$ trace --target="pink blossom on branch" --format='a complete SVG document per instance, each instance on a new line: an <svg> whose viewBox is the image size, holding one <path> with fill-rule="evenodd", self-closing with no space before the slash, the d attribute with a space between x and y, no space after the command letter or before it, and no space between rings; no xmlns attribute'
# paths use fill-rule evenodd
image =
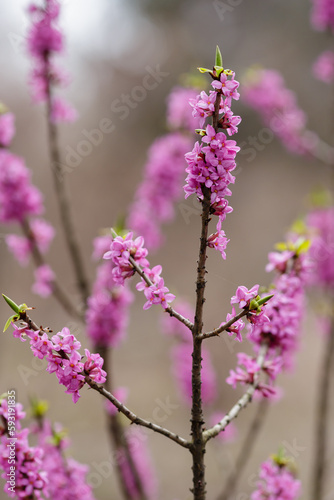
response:
<svg viewBox="0 0 334 500"><path fill-rule="evenodd" d="M293 474L285 464L278 463L274 459L270 459L263 463L262 462L256 489L251 496L251 500L265 500L270 499L277 500L281 499L288 500L297 500L300 496L301 485L300 481L295 478Z"/></svg>
<svg viewBox="0 0 334 500"><path fill-rule="evenodd" d="M130 257L145 275L149 282L142 278L140 283L136 286L138 290L143 291L147 300L144 305L144 309L148 309L155 304L161 304L165 310L168 307L169 303L173 301L175 297L173 294L169 293L169 289L165 286L164 281L160 274L162 270L161 266L156 266L150 269L148 260L146 258L148 252L144 246L144 239L138 236L134 241L132 231L123 237L117 236L111 241L110 250L104 254L104 259L111 259L114 265L112 272L113 278L117 284L123 285L125 280L130 277L137 271L131 262Z"/></svg>
<svg viewBox="0 0 334 500"><path fill-rule="evenodd" d="M329 84L334 82L334 52L329 50L319 55L314 63L312 68L314 76L319 80L325 83Z"/></svg>

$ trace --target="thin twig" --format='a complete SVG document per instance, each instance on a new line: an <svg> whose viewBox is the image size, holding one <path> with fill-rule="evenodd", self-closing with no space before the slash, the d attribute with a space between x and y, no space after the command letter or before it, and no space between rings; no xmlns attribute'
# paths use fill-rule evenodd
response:
<svg viewBox="0 0 334 500"><path fill-rule="evenodd" d="M47 87L47 115L48 133L51 165L54 181L55 190L58 202L62 224L66 241L76 277L77 285L81 295L83 303L86 304L89 294L89 289L88 280L86 276L79 244L77 238L75 225L73 221L70 206L70 199L67 188L59 151L58 140L58 131L56 125L51 121L52 109L52 88L49 80ZM45 60L47 66L51 65L47 54Z"/></svg>
<svg viewBox="0 0 334 500"><path fill-rule="evenodd" d="M192 322L183 316L170 306L168 305L165 310L166 312L170 314L170 316L174 317L184 324L186 326L192 331L194 326ZM131 256L130 255L129 260L129 261L138 274L139 274L146 283L148 286L152 286L153 284L149 277L146 274Z"/></svg>
<svg viewBox="0 0 334 500"><path fill-rule="evenodd" d="M158 425L139 417L130 410L101 385L98 384L90 378L88 374L81 372L85 377L85 381L90 387L98 392L115 405L117 409L129 419L133 423L151 429L151 430L167 437L181 446L190 449L191 443L178 435ZM20 319L28 325L29 329L36 331L47 331L37 325L29 316L26 311L20 313ZM58 350L58 354L62 355L68 359L67 355Z"/></svg>
<svg viewBox="0 0 334 500"><path fill-rule="evenodd" d="M157 433L161 434L175 442L181 446L188 449L191 447L191 443L186 440L178 435L160 426L139 417L130 410L117 399L102 386L93 381L87 374L84 379L90 387L98 392L115 405L117 409L129 419L132 423L148 428Z"/></svg>
<svg viewBox="0 0 334 500"><path fill-rule="evenodd" d="M238 483L247 463L250 459L254 445L257 441L258 435L262 428L269 406L268 400L264 398L259 403L251 424L237 457L235 465L227 479L224 489L221 495L218 496L217 500L228 500L234 497Z"/></svg>
<svg viewBox="0 0 334 500"><path fill-rule="evenodd" d="M52 283L52 293L56 299L61 305L67 313L79 320L84 322L84 315L79 312L72 304L69 298L65 292L55 279ZM35 239L30 227L29 223L26 219L21 222L21 228L27 239L31 242L32 248L32 255L36 268L46 264L46 262L43 256L37 247Z"/></svg>
<svg viewBox="0 0 334 500"><path fill-rule="evenodd" d="M225 416L222 420L210 429L203 432L203 437L205 443L222 432L233 419L237 417L241 410L245 408L252 399L254 393L258 386L259 382L259 377L260 371L254 374L254 380L242 397L238 401ZM268 344L262 344L257 360L257 364L262 368L265 361L265 359L268 349Z"/></svg>
<svg viewBox="0 0 334 500"><path fill-rule="evenodd" d="M316 437L313 472L312 483L313 498L320 500L324 500L324 487L326 471L326 458L328 454L328 441L327 437L328 429L328 422L330 391L330 375L331 367L334 361L334 320L332 319L330 331L324 347L323 360L321 364L321 372L318 392L319 396L317 409L316 426Z"/></svg>
<svg viewBox="0 0 334 500"><path fill-rule="evenodd" d="M246 310L243 310L234 317L227 322L221 326L213 330L206 333L203 333L198 337L202 339L202 340L216 336L217 336L221 333L226 330L231 326L238 320L247 314L249 312L246 308Z"/></svg>

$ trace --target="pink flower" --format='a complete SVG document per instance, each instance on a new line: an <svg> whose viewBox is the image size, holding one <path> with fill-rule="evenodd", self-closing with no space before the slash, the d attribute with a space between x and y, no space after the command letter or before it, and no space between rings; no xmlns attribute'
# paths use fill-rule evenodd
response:
<svg viewBox="0 0 334 500"><path fill-rule="evenodd" d="M146 244L149 249L155 250L160 247L163 242L163 236L161 230L162 224L171 221L175 215L175 211L174 204L182 195L181 183L184 177L184 170L186 165L184 156L191 146L191 139L179 133L171 133L163 136L154 141L149 149L147 161L144 168L143 178L137 189L134 201L130 208L126 223L135 233L143 236Z"/></svg>
<svg viewBox="0 0 334 500"><path fill-rule="evenodd" d="M95 382L102 383L106 382L106 376L107 374L102 368L104 361L102 357L97 353L92 355L89 350L85 348L85 353L87 360L84 364L84 370Z"/></svg>
<svg viewBox="0 0 334 500"><path fill-rule="evenodd" d="M314 63L312 68L314 76L319 80L329 84L334 82L334 51L326 51L319 55Z"/></svg>
<svg viewBox="0 0 334 500"><path fill-rule="evenodd" d="M236 335L235 339L241 342L242 340L241 329L242 331L245 326L245 325L242 319L240 319L236 321L225 331L227 331L229 336L236 334ZM227 322L234 318L236 316L236 312L234 306L232 309L232 313L228 313L226 317L226 322ZM222 326L225 322L224 322L219 326Z"/></svg>
<svg viewBox="0 0 334 500"><path fill-rule="evenodd" d="M267 272L269 272L275 269L278 271L283 273L286 272L286 269L288 261L292 258L295 253L295 252L287 250L286 251L280 252L271 252L268 254L268 258L269 262L265 268Z"/></svg>
<svg viewBox="0 0 334 500"><path fill-rule="evenodd" d="M13 113L9 112L5 112L5 113L0 114L0 147L8 147L10 144L15 134L15 117Z"/></svg>
<svg viewBox="0 0 334 500"><path fill-rule="evenodd" d="M221 253L222 257L225 261L226 255L225 251L227 244L230 240L226 238L225 233L221 228L222 221L220 219L217 225L217 232L213 234L211 234L208 238L208 247L213 248Z"/></svg>
<svg viewBox="0 0 334 500"><path fill-rule="evenodd" d="M167 125L174 129L185 129L191 131L199 127L198 120L192 116L192 112L189 106L190 99L196 100L197 91L192 88L178 87L174 87L168 97L167 102Z"/></svg>
<svg viewBox="0 0 334 500"><path fill-rule="evenodd" d="M51 295L53 291L53 284L55 277L55 275L49 265L45 264L36 269L34 272L35 280L34 284L32 286L32 291L38 295L45 298Z"/></svg>
<svg viewBox="0 0 334 500"><path fill-rule="evenodd" d="M46 253L48 251L50 244L53 239L55 234L55 230L53 226L49 223L43 219L35 219L30 222L30 228L32 232L33 238L35 243L42 254Z"/></svg>
<svg viewBox="0 0 334 500"><path fill-rule="evenodd" d="M77 111L68 103L63 99L57 97L53 101L52 106L51 117L51 121L55 123L69 122L73 122L77 119L78 115Z"/></svg>
<svg viewBox="0 0 334 500"><path fill-rule="evenodd" d="M300 481L295 479L295 478L286 465L277 464L274 460L270 459L263 463L262 463L256 489L251 496L251 500L277 499L292 500L298 500L300 493L301 485Z"/></svg>
<svg viewBox="0 0 334 500"><path fill-rule="evenodd" d="M243 308L248 307L252 299L254 299L258 294L259 285L255 285L250 289L249 290L244 286L240 286L237 288L236 295L231 298L231 304L238 303L240 308Z"/></svg>
<svg viewBox="0 0 334 500"><path fill-rule="evenodd" d="M24 266L28 263L31 251L31 244L30 240L25 237L14 234L10 234L5 237L5 240L9 250L21 265Z"/></svg>

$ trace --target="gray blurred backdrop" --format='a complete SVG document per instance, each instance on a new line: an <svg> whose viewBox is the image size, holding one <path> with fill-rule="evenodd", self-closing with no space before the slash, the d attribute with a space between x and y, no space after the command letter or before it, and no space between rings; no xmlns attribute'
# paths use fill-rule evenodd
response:
<svg viewBox="0 0 334 500"><path fill-rule="evenodd" d="M141 177L148 147L155 138L164 132L166 96L181 74L198 66L212 66L216 43L220 46L226 66L235 70L239 80L248 66L256 63L282 71L289 87L298 92L298 101L309 117L309 126L327 140L332 101L329 89L312 77L311 66L317 55L330 44L326 36L312 31L309 21L310 4L302 0L232 1L220 2L228 6L225 14L219 13L212 1L140 0L64 0L61 22L67 37L67 54L61 61L71 73L73 81L66 95L79 112L81 118L73 125L65 125L60 128L62 155L85 138L83 130L92 131L103 118L111 118L116 126L67 177L70 186L75 219L89 275L93 281L95 265L91 262L92 240L101 228L113 225L119 213L125 213ZM205 328L217 327L230 309L229 300L238 285L268 284L270 279L264 270L267 254L276 242L282 239L291 222L305 210L307 193L317 184L328 184L331 175L327 168L310 160L288 154L275 139L249 162L246 155L239 155L237 178L231 201L234 210L224 225L229 239L226 262L214 251L209 254ZM44 111L43 106L32 106L26 83L30 64L23 48L28 21L26 0L2 1L0 20L1 99L16 115L17 133L11 151L24 157L33 174L33 181L44 193L47 219L55 225L58 234L47 257L62 283L72 295L76 296L72 273L60 226L49 165ZM303 483L303 499L307 498L312 455L315 399L322 342L310 311L305 326L300 350L293 373L282 376L279 381L285 394L282 400L271 407L251 460L239 483L236 500L248 499L259 465L284 442L295 456ZM14 386L21 402L27 407L29 394L50 400L50 418L63 423L69 430L72 441L71 452L76 459L91 466L93 471L111 458L104 427L105 423L99 395L84 389L80 400L75 406L55 378L36 365L27 345L14 339L9 330L0 338L0 393ZM168 398L178 407L167 417L166 426L187 436L189 432L189 409L183 406L170 373L169 358L170 341L159 333L159 310L142 311L143 296L137 292L127 340L115 355L115 383L130 387L128 406L141 416L151 418L158 399ZM176 222L166 227L167 245L151 258L152 264L161 264L167 286L193 303L200 217L194 215L185 220L178 205ZM83 329L64 313L53 299L45 301L29 292L34 267L20 268L5 248L4 235L14 229L2 226L0 240L1 262L0 273L1 291L16 300L37 307L32 315L36 322L58 331L65 325L73 327L83 344L87 343ZM191 481L190 454L157 434L148 434L148 441L159 482L161 500L188 499ZM251 404L236 421L239 434L237 441L224 446L216 442L209 442L207 453L208 498L214 499L222 489L255 408ZM160 68L169 75L123 120L111 110L111 103L143 81L147 66ZM218 408L228 410L241 392L234 391L224 382L230 368L236 365L237 346L231 354L224 341L218 338L209 343L220 383ZM243 118L236 141L241 142L260 133L262 125L256 114L243 104L242 97L233 110ZM95 493L97 499L121 498L113 473L102 479ZM31 368L34 372L27 382L20 375L19 365ZM0 301L0 324L9 317L9 308ZM334 483L328 484L328 500L334 498ZM186 202L191 208L194 199Z"/></svg>

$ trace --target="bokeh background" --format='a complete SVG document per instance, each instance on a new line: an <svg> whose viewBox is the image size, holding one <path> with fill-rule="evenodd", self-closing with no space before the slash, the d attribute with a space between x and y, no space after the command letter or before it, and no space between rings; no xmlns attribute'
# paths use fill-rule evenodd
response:
<svg viewBox="0 0 334 500"><path fill-rule="evenodd" d="M148 147L155 138L165 132L165 99L183 72L212 65L216 43L221 47L225 65L233 69L241 81L248 66L258 64L281 71L289 87L297 91L299 104L309 116L309 127L326 140L333 113L331 93L325 85L313 79L311 65L318 54L329 46L331 40L310 28L310 4L302 0L266 0L212 2L196 0L64 0L61 24L67 35L67 52L62 62L71 73L73 81L66 94L80 114L77 123L60 127L62 155L85 139L83 131L95 129L102 118L110 118L116 126L66 178L70 186L75 220L90 278L94 279L95 266L91 259L92 241L101 228L112 226L120 214L126 213L141 177ZM238 285L269 284L270 278L264 271L267 254L284 235L292 221L307 209L306 197L316 184L328 185L331 176L328 168L311 160L289 155L275 138L250 161L247 155L239 154L237 177L231 201L234 211L227 219L225 229L230 241L226 261L210 253L205 321L206 329L218 326L230 309L229 300ZM60 225L49 165L44 108L32 105L27 85L30 64L24 48L28 20L26 0L1 3L0 34L1 100L16 114L17 132L11 151L24 157L33 174L33 181L44 193L47 219L57 228L57 237L49 254L50 263L67 291L79 301ZM236 500L248 500L260 464L284 442L297 461L303 485L302 499L309 499L309 483L312 461L314 417L322 342L314 317L309 310L301 342L301 348L293 372L279 378L285 396L271 407L250 461L239 481ZM63 423L70 433L72 455L96 471L102 463L110 462L102 404L97 394L84 390L80 401L74 406L61 385L33 360L27 345L12 338L9 331L0 336L0 393L15 387L20 401L27 407L29 396L36 395L50 402L50 419ZM115 383L130 388L128 405L141 416L151 418L159 398L164 402L168 396L175 406L164 425L186 437L189 432L189 409L183 406L170 372L169 353L171 342L159 333L160 311L152 309L144 313L142 294L136 294L127 340L116 353L114 364ZM164 276L169 288L193 302L200 219L195 213L187 220L181 215L184 203L193 208L191 199L176 206L176 220L165 228L166 244L151 260L152 264L162 264ZM1 291L16 300L37 307L32 316L38 324L49 325L55 331L70 325L84 345L87 341L83 328L64 313L53 299L44 301L30 292L34 266L20 268L6 249L4 236L14 228L2 226L0 237L1 266L0 273ZM160 487L159 500L188 499L191 481L190 454L158 435L148 433L147 437ZM222 490L256 406L251 404L237 419L238 440L225 445L210 441L207 452L208 499L214 499ZM169 75L123 120L111 108L113 102L142 82L148 67L158 66ZM225 385L225 378L235 364L238 345L231 353L224 341L218 338L209 343L220 383L218 409L228 410L240 393ZM245 106L242 97L233 110L243 118L237 139L240 143L258 135L263 126L256 114ZM99 500L121 497L112 471L104 475L94 493ZM0 301L0 317L3 324L9 315L8 307ZM334 484L328 481L327 500L334 499ZM26 381L22 375L22 366L34 372ZM216 6L228 6L225 13Z"/></svg>

